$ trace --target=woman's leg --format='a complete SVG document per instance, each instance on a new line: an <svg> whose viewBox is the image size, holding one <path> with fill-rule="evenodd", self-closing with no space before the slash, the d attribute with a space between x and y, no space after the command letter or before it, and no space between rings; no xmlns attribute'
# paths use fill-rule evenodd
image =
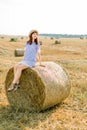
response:
<svg viewBox="0 0 87 130"><path fill-rule="evenodd" d="M13 70L15 71L14 74L14 78L12 83L14 84L18 82L20 78L22 71L23 70L29 67L26 65L20 64L22 65L17 65L15 69Z"/></svg>
<svg viewBox="0 0 87 130"><path fill-rule="evenodd" d="M14 77L15 77L17 69L19 65L20 64L16 64L14 67ZM18 79L17 84L19 84L19 80Z"/></svg>
<svg viewBox="0 0 87 130"><path fill-rule="evenodd" d="M20 64L22 65L16 65L14 68L14 78L12 83L8 89L8 91L10 91L14 89L15 88L15 84L18 83L21 75L22 71L23 70L29 67L26 65Z"/></svg>

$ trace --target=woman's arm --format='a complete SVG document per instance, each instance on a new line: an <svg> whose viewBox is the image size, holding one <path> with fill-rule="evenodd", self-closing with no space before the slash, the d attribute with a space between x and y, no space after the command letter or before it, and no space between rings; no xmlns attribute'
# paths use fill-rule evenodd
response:
<svg viewBox="0 0 87 130"><path fill-rule="evenodd" d="M44 67L46 66L41 63L41 54L40 49L37 53L37 58L39 62L39 65L43 67Z"/></svg>
<svg viewBox="0 0 87 130"><path fill-rule="evenodd" d="M41 64L41 56L40 49L37 53L37 61L38 59L40 66Z"/></svg>

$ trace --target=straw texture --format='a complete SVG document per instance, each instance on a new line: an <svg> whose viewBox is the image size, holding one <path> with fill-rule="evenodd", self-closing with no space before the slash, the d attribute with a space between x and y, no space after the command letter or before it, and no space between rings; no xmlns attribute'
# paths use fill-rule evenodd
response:
<svg viewBox="0 0 87 130"><path fill-rule="evenodd" d="M32 68L28 68L24 70L23 71L20 80L21 88L16 91L17 92L11 91L13 92L7 92L7 90L13 79L13 68L10 69L7 74L5 84L6 91L9 103L11 107L14 107L18 109L24 109L30 111L40 111L46 109L55 105L62 102L63 100L67 98L70 92L70 85L68 76L64 70L61 66L53 62L43 62L43 64L47 67L42 67L37 64L36 67Z"/></svg>

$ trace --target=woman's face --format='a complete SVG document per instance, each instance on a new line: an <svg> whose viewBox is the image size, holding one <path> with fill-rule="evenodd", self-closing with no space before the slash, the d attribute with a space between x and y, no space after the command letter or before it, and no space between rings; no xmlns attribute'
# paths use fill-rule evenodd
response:
<svg viewBox="0 0 87 130"><path fill-rule="evenodd" d="M37 33L33 33L32 36L33 40L37 39L38 36Z"/></svg>

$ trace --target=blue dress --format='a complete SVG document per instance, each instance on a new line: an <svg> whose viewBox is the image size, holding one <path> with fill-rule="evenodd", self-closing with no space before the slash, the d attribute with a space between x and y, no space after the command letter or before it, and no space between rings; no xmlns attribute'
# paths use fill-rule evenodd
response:
<svg viewBox="0 0 87 130"><path fill-rule="evenodd" d="M24 56L22 61L17 64L22 64L26 65L30 67L34 67L36 63L36 56L38 51L40 51L40 43L37 44L34 42L31 44L26 43L25 48Z"/></svg>

